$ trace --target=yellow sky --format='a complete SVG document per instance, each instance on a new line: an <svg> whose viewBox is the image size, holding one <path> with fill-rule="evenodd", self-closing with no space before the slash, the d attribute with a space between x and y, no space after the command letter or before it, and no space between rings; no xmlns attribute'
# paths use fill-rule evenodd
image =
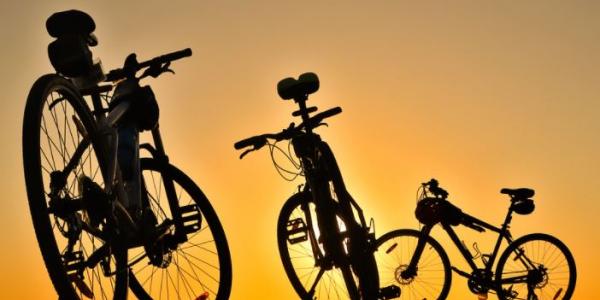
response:
<svg viewBox="0 0 600 300"><path fill-rule="evenodd" d="M25 196L20 145L23 108L29 88L38 76L52 71L45 51L50 39L43 25L52 12L76 7L91 14L96 21L99 46L93 49L107 69L120 66L127 53L137 52L139 60L190 46L195 55L173 65L177 74L150 81L161 106L161 129L171 161L189 174L209 196L225 228L231 248L234 271L232 299L294 299L294 294L281 266L276 245L276 220L284 201L298 185L279 179L265 150L239 161L232 142L251 135L280 130L289 124L294 105L278 99L275 88L277 80L312 70L321 77L321 90L308 101L322 109L340 105L345 112L329 121L330 127L317 130L333 148L351 193L376 221L378 236L394 228L416 227L414 194L419 183L435 176L450 192L452 201L466 211L498 225L509 203L498 192L501 187L527 186L536 189L536 211L531 216L514 218L513 233L548 232L562 239L574 253L579 273L575 299L590 299L600 293L595 274L600 265L596 255L600 237L596 228L600 204L600 76L600 3L592 1L437 1L225 1L5 1L0 4L1 72L4 91L0 131L2 167L0 182L5 199L0 207L0 235L6 240L1 243L0 299L42 299L55 297L36 243ZM476 299L467 292L465 279L454 277L450 299ZM494 237L466 234L467 245L477 239L483 246ZM450 250L452 263L465 267L462 259ZM437 232L442 244L452 245Z"/></svg>

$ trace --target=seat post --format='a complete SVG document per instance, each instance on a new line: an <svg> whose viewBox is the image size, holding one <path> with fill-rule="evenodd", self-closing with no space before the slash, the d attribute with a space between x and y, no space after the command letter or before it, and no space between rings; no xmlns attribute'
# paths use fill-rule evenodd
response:
<svg viewBox="0 0 600 300"><path fill-rule="evenodd" d="M511 224L512 218L512 214L513 212L512 203L508 210L506 217L501 229L502 229L502 232L504 232L508 229L510 222Z"/></svg>
<svg viewBox="0 0 600 300"><path fill-rule="evenodd" d="M301 115L303 122L308 122L309 118L309 113L306 105L306 101L308 97L305 95L302 96L297 98L294 98L294 100L299 106L299 111ZM307 132L310 132L311 129L310 128L306 128Z"/></svg>

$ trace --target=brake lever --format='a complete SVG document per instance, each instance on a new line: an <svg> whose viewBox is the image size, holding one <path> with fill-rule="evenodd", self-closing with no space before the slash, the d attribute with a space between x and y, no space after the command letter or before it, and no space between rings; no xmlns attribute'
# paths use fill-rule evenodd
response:
<svg viewBox="0 0 600 300"><path fill-rule="evenodd" d="M136 74L137 70L139 64L137 60L137 55L134 53L130 53L126 58L122 69L125 78L131 78L135 77L135 72Z"/></svg>
<svg viewBox="0 0 600 300"><path fill-rule="evenodd" d="M289 134L287 133L294 131L292 130L296 129L294 121L293 123L292 121L288 127L283 129L282 132L282 134L285 136ZM277 139L278 141L281 139Z"/></svg>
<svg viewBox="0 0 600 300"><path fill-rule="evenodd" d="M174 74L176 73L173 70L169 68L170 64L170 62L168 62L161 65L162 64L154 64L145 70L140 79L149 76L153 76L151 77L156 78L159 76L163 73L168 72Z"/></svg>
<svg viewBox="0 0 600 300"><path fill-rule="evenodd" d="M240 155L240 159L243 159L244 156L253 151L259 150L261 148L266 144L266 140L264 143L262 142L258 144L254 144L253 147L253 148L246 150Z"/></svg>
<svg viewBox="0 0 600 300"><path fill-rule="evenodd" d="M239 159L243 159L243 157L247 155L249 153L256 150L255 148L251 148L253 149L249 149L245 151L240 155Z"/></svg>

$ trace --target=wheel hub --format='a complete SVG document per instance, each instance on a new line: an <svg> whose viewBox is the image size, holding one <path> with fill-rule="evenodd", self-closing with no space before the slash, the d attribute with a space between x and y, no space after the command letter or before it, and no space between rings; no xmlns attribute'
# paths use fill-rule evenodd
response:
<svg viewBox="0 0 600 300"><path fill-rule="evenodd" d="M528 274L528 285L534 286L536 288L541 288L545 287L548 283L549 279L548 277L548 273L546 271L547 269L542 265L540 265L537 269L529 271Z"/></svg>
<svg viewBox="0 0 600 300"><path fill-rule="evenodd" d="M145 239L145 249L149 259L152 264L160 268L167 268L170 264L172 260L172 251L177 248L178 243L173 243L172 225L169 219L160 225L156 225L156 219L152 213L149 211L144 214L142 223L144 239Z"/></svg>
<svg viewBox="0 0 600 300"><path fill-rule="evenodd" d="M414 276L412 275L407 274L408 266L407 264L402 264L396 268L394 274L395 274L395 278L398 283L402 285L407 285L411 283L414 279Z"/></svg>

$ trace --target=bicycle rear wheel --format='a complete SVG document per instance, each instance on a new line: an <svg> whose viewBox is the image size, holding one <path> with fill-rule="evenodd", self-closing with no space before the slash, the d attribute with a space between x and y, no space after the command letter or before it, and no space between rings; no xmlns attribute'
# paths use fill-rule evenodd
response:
<svg viewBox="0 0 600 300"><path fill-rule="evenodd" d="M576 267L574 259L568 248L560 240L550 235L538 233L523 236L510 244L500 257L496 272L496 279L498 286L499 298L508 300L519 299L533 299L542 300L571 299L576 284Z"/></svg>
<svg viewBox="0 0 600 300"><path fill-rule="evenodd" d="M395 285L401 288L401 295L399 299L446 299L451 285L451 274L450 263L447 255L439 243L432 238L428 237L422 254L417 266L417 275L405 279L401 275L402 271L406 270L412 258L419 239L420 231L409 229L402 229L389 232L377 239L378 250L376 254L377 263L379 271L380 286L388 286Z"/></svg>
<svg viewBox="0 0 600 300"><path fill-rule="evenodd" d="M190 231L187 235L188 241L173 247L158 244L152 254L155 258L151 260L143 247L130 249L131 279L131 290L138 299L208 299L225 300L229 298L232 278L231 261L229 250L224 231L217 216L208 199L191 179L172 165L165 164L153 159L143 158L141 164L144 190L153 214L156 218L156 224L163 224L167 220L172 220L172 210L180 210L186 220L185 225ZM167 198L163 180L167 177L173 181L177 197L178 207L171 207ZM168 233L172 233L172 225Z"/></svg>
<svg viewBox="0 0 600 300"><path fill-rule="evenodd" d="M89 264L88 258L105 244L104 240L91 232L104 224L90 225L90 212L82 208L83 196L82 187L78 188L83 178L91 179L98 188L104 186L97 153L94 144L84 142L83 132L92 135L96 130L94 121L84 99L67 79L55 74L50 74L41 77L35 82L29 93L24 114L23 133L23 155L25 182L33 224L42 255L51 280L60 298L69 299L92 298L108 299L113 298L123 299L126 295L127 287L127 272L115 272L115 270L124 270L126 259L124 251L119 252L115 249L100 257L93 266ZM77 147L82 155L77 159ZM72 165L73 169L66 169L67 165ZM55 186L53 193L51 185Z"/></svg>
<svg viewBox="0 0 600 300"><path fill-rule="evenodd" d="M303 193L297 193L287 200L280 212L277 228L278 244L281 260L289 280L295 290L301 299L352 299L351 294L358 295L358 279L353 273L349 263L335 267L332 261L318 260L315 256L315 252L324 253L321 242L316 242L314 250L309 233L309 226L313 228L315 233L314 241L318 241L320 236L315 218L315 204L304 197L310 197ZM301 206L305 202L310 210L312 225L308 221L306 215ZM339 225L343 228L343 222L338 218Z"/></svg>

